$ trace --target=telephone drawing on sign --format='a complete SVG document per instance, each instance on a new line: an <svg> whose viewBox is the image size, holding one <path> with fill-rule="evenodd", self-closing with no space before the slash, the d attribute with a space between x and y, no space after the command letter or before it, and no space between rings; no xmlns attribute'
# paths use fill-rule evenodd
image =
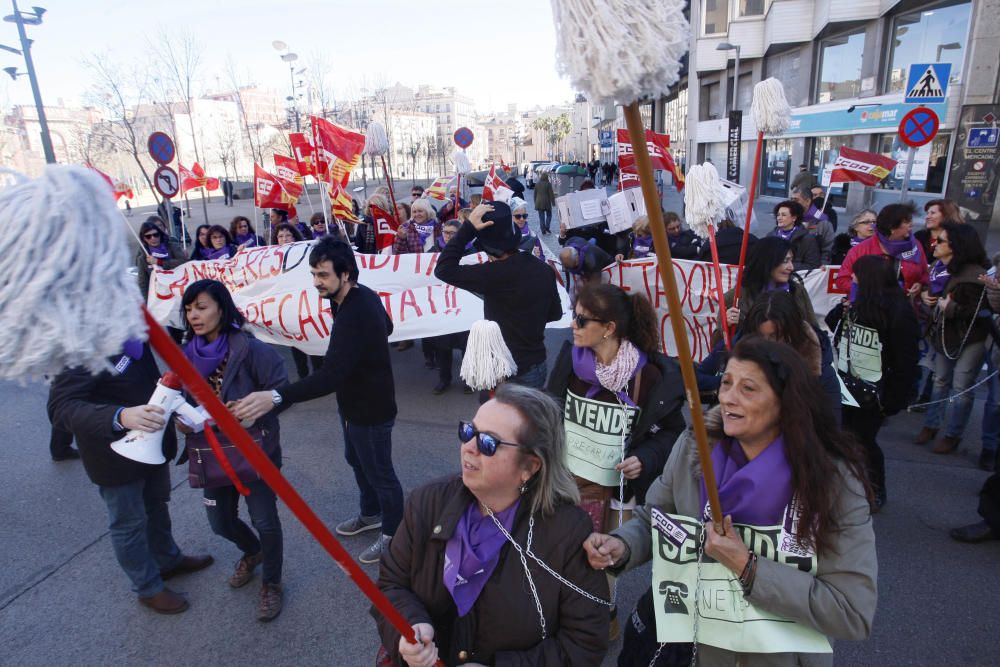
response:
<svg viewBox="0 0 1000 667"><path fill-rule="evenodd" d="M661 581L659 585L659 594L665 596L664 605L664 613L670 614L673 613L688 614L689 612L682 598L688 598L688 588L686 584L678 582L668 581Z"/></svg>

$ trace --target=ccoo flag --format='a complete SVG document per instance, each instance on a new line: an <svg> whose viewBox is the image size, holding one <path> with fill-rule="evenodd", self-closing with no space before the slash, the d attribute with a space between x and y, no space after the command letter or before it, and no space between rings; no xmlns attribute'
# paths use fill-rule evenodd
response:
<svg viewBox="0 0 1000 667"><path fill-rule="evenodd" d="M871 186L875 185L889 175L896 166L897 161L879 154L866 152L846 147L841 147L837 158L833 165L830 181L831 184L840 182L855 181Z"/></svg>

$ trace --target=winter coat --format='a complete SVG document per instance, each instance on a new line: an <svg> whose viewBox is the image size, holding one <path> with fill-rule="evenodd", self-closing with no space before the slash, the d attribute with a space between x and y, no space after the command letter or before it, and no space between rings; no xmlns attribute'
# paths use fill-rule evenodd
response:
<svg viewBox="0 0 1000 667"><path fill-rule="evenodd" d="M790 278L790 291L804 320L814 326L819 324L809 295L800 277L793 274ZM741 290L739 307L740 311L740 326L752 307L759 292L748 289L744 286ZM729 289L724 295L727 310L733 305L735 297L735 289ZM724 311L721 315L725 315Z"/></svg>
<svg viewBox="0 0 1000 667"><path fill-rule="evenodd" d="M680 259L697 260L700 251L699 240L693 231L689 229L683 229L677 237L668 236L672 258Z"/></svg>
<svg viewBox="0 0 1000 667"><path fill-rule="evenodd" d="M877 565L875 539L869 504L861 482L850 473L846 465L838 464L841 482L833 486L838 492L834 504L834 517L840 528L832 534L832 547L818 555L816 576L766 558L759 558L753 588L746 599L760 610L797 621L826 635L831 639L864 640L870 635L877 599ZM700 493L702 475L693 433L689 429L679 438L661 475L649 489L645 505L636 509L632 520L614 531L629 547L625 560L616 564L616 571L631 570L650 561L652 546L650 511L654 506L664 512L699 518L703 509ZM704 644L698 644L698 663L700 667L731 667L737 664L749 667L816 667L833 665L833 653L792 654L788 653L741 654ZM717 408L705 416L711 442L722 438L721 417Z"/></svg>
<svg viewBox="0 0 1000 667"><path fill-rule="evenodd" d="M930 342L938 352L946 351L950 357L957 357L966 345L984 341L989 334L991 325L989 317L979 316L980 312L990 310L990 305L985 293L986 287L977 279L986 272L983 267L970 263L962 267L957 274L951 276L941 297L950 296L951 300L945 311L935 306L931 312L932 321L928 334Z"/></svg>
<svg viewBox="0 0 1000 667"><path fill-rule="evenodd" d="M641 387L638 406L640 410L639 418L627 442L625 457L636 456L642 462L642 471L636 479L626 480L625 499L634 495L638 504L644 502L647 489L661 471L679 434L685 429L685 422L681 411L685 402L683 383L677 362L662 354L656 353L649 357L643 375L649 374L652 378L651 384L640 378ZM572 381L581 382L573 371L572 358L573 344L567 340L563 345L553 367L546 389L561 405L565 404L566 393ZM594 398L602 401L615 402L614 395L603 389ZM632 381L628 391L632 393Z"/></svg>
<svg viewBox="0 0 1000 667"><path fill-rule="evenodd" d="M553 188L550 180L546 177L539 180L534 189L534 205L536 210L541 211L551 211L554 204L555 197Z"/></svg>
<svg viewBox="0 0 1000 667"><path fill-rule="evenodd" d="M135 266L137 270L139 286L145 301L147 299L152 270L146 259L147 255L144 248L140 248L137 252L135 258ZM157 266L164 270L170 270L188 261L188 257L179 241L168 239L168 246L170 257L158 261Z"/></svg>
<svg viewBox="0 0 1000 667"><path fill-rule="evenodd" d="M849 250L838 271L834 282L836 287L844 293L849 292L852 281L854 262L861 257L868 255L880 255L892 261L898 261L886 255L877 236L874 235ZM904 291L908 291L913 284L918 283L927 284L929 277L929 273L926 259L921 248L916 262L904 261L899 261L899 268L904 284Z"/></svg>
<svg viewBox="0 0 1000 667"><path fill-rule="evenodd" d="M161 376L149 345L143 345L142 358L133 361L124 354L109 358L109 364L118 370L105 371L95 374L80 368L67 369L53 379L47 406L49 418L54 427L74 434L86 473L93 483L102 486L120 486L151 475L159 466L144 464L122 456L111 450L111 443L125 436L128 430L116 430L113 426L116 414L120 408L144 405L152 395ZM177 439L172 423L168 422L162 441L162 452L168 463L177 453Z"/></svg>
<svg viewBox="0 0 1000 667"><path fill-rule="evenodd" d="M803 227L809 232L815 236L819 244L820 250L820 260L821 264L829 264L831 260L834 241L834 229L831 223L826 219L807 218L803 223Z"/></svg>
<svg viewBox="0 0 1000 667"><path fill-rule="evenodd" d="M229 354L223 374L221 390L219 397L223 404L241 399L253 392L276 389L288 383L287 372L283 360L274 348L256 339L243 331L234 331L229 334ZM281 459L279 422L277 409L273 409L255 421L253 427L263 433L262 449L269 455L274 463L280 466ZM186 450L177 463L183 463L187 458ZM197 401L188 395L189 402L197 406Z"/></svg>
<svg viewBox="0 0 1000 667"><path fill-rule="evenodd" d="M796 225L789 240L792 248L794 269L798 271L816 269L822 265L820 244L818 238L807 231L804 227ZM777 226L767 236L779 236Z"/></svg>
<svg viewBox="0 0 1000 667"><path fill-rule="evenodd" d="M600 666L608 647L609 609L585 598L565 586L529 559L529 566L546 621L547 639L541 639L540 619L519 556L508 541L501 550L498 564L469 613L459 619L455 604L443 581L445 549L462 514L475 499L459 477L453 476L432 482L413 491L406 501L403 520L381 560L377 585L410 625L429 622L435 629L434 641L446 666L470 661L499 666ZM560 504L551 516L535 515L531 549L535 555L574 584L606 601L609 594L606 574L590 568L581 545L592 530L591 520L583 510L571 504ZM372 608L382 644L395 665L405 665L398 652L400 635L378 610ZM523 549L527 539L532 491L525 494L517 510L511 535Z"/></svg>
<svg viewBox="0 0 1000 667"><path fill-rule="evenodd" d="M716 231L716 243L720 264L738 265L743 237L742 229L735 227L727 227ZM697 260L712 262L711 244L703 241ZM748 240L747 250L748 254L755 244L758 238L751 234Z"/></svg>

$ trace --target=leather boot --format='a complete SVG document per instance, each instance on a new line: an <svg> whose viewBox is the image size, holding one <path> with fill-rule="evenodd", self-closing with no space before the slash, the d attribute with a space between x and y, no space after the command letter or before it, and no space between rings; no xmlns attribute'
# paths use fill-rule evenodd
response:
<svg viewBox="0 0 1000 667"><path fill-rule="evenodd" d="M181 595L168 588L165 588L157 594L149 597L140 597L139 602L145 606L160 614L177 614L183 612L188 609L189 605L186 599Z"/></svg>
<svg viewBox="0 0 1000 667"><path fill-rule="evenodd" d="M936 436L938 432L938 428L923 427L916 437L914 438L913 443L919 445L923 445L932 441Z"/></svg>
<svg viewBox="0 0 1000 667"><path fill-rule="evenodd" d="M932 450L933 453L938 454L951 454L957 449L961 441L959 437L945 436L937 442L935 446Z"/></svg>

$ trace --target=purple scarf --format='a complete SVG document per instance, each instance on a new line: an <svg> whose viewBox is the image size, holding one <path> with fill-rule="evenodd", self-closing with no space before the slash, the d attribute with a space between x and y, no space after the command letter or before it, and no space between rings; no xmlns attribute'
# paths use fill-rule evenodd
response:
<svg viewBox="0 0 1000 667"><path fill-rule="evenodd" d="M636 236L633 241L632 250L632 257L636 259L648 257L652 251L653 241L652 237L647 235L648 236Z"/></svg>
<svg viewBox="0 0 1000 667"><path fill-rule="evenodd" d="M573 346L572 353L573 372L581 380L589 385L586 394L586 398L593 398L601 391L606 389L600 382L597 376L596 365L596 355L592 349L585 347L579 347ZM615 394L625 404L632 407L638 407L628 395L627 386ZM639 359L632 377L647 364L647 355L639 349Z"/></svg>
<svg viewBox="0 0 1000 667"><path fill-rule="evenodd" d="M822 220L830 220L825 212L821 212L815 205L811 205L805 215L805 218L810 218L817 221Z"/></svg>
<svg viewBox="0 0 1000 667"><path fill-rule="evenodd" d="M421 224L411 221L411 223L417 231L420 238L421 247L423 248L426 244L427 239L434 233L435 226L433 221Z"/></svg>
<svg viewBox="0 0 1000 667"><path fill-rule="evenodd" d="M236 245L244 245L244 243L246 247L253 247L257 245L257 236L253 233L249 233L245 234L237 234L235 238Z"/></svg>
<svg viewBox="0 0 1000 667"><path fill-rule="evenodd" d="M775 229L776 236L786 241L790 241L791 238L796 228L795 226L788 230L784 230L777 226Z"/></svg>
<svg viewBox="0 0 1000 667"><path fill-rule="evenodd" d="M852 236L854 237L850 237L850 245L852 248L866 240L858 236Z"/></svg>
<svg viewBox="0 0 1000 667"><path fill-rule="evenodd" d="M200 246L197 250L198 259L202 260L206 260L211 259L210 255L213 251L213 249L205 246Z"/></svg>
<svg viewBox="0 0 1000 667"><path fill-rule="evenodd" d="M785 510L793 496L791 469L786 457L783 437L779 435L752 461L748 460L742 448L735 439L726 438L718 442L712 450L711 458L718 485L722 513L731 515L734 523L759 526L773 526L782 524ZM700 494L702 506L707 510L707 492L702 479Z"/></svg>
<svg viewBox="0 0 1000 667"><path fill-rule="evenodd" d="M911 262L919 265L921 258L920 244L911 232L908 238L894 241L889 239L876 229L875 233L883 248L886 254L898 260Z"/></svg>
<svg viewBox="0 0 1000 667"><path fill-rule="evenodd" d="M213 248L206 248L204 254L206 260L224 259L229 258L232 249L228 244L222 248L217 250Z"/></svg>
<svg viewBox="0 0 1000 667"><path fill-rule="evenodd" d="M169 247L167 241L162 241L158 246L148 246L148 250L149 254L158 259L165 259L170 257Z"/></svg>
<svg viewBox="0 0 1000 667"><path fill-rule="evenodd" d="M123 353L133 360L139 360L143 354L143 342L138 339L128 339L123 345Z"/></svg>
<svg viewBox="0 0 1000 667"><path fill-rule="evenodd" d="M790 281L780 284L773 281L769 281L766 290L768 292L778 290L787 292L791 292L791 285Z"/></svg>
<svg viewBox="0 0 1000 667"><path fill-rule="evenodd" d="M203 377L207 379L219 366L225 358L229 350L228 334L222 333L212 342L207 342L203 336L194 336L184 349L186 355Z"/></svg>
<svg viewBox="0 0 1000 667"><path fill-rule="evenodd" d="M473 500L459 519L453 534L446 543L443 573L444 583L456 604L459 617L463 617L471 610L497 565L505 539L491 517L481 514L477 502ZM515 517L520 498L513 505L495 516L508 532L512 531Z"/></svg>
<svg viewBox="0 0 1000 667"><path fill-rule="evenodd" d="M947 266L941 260L937 260L930 270L928 290L931 295L936 296L942 294L951 277Z"/></svg>

